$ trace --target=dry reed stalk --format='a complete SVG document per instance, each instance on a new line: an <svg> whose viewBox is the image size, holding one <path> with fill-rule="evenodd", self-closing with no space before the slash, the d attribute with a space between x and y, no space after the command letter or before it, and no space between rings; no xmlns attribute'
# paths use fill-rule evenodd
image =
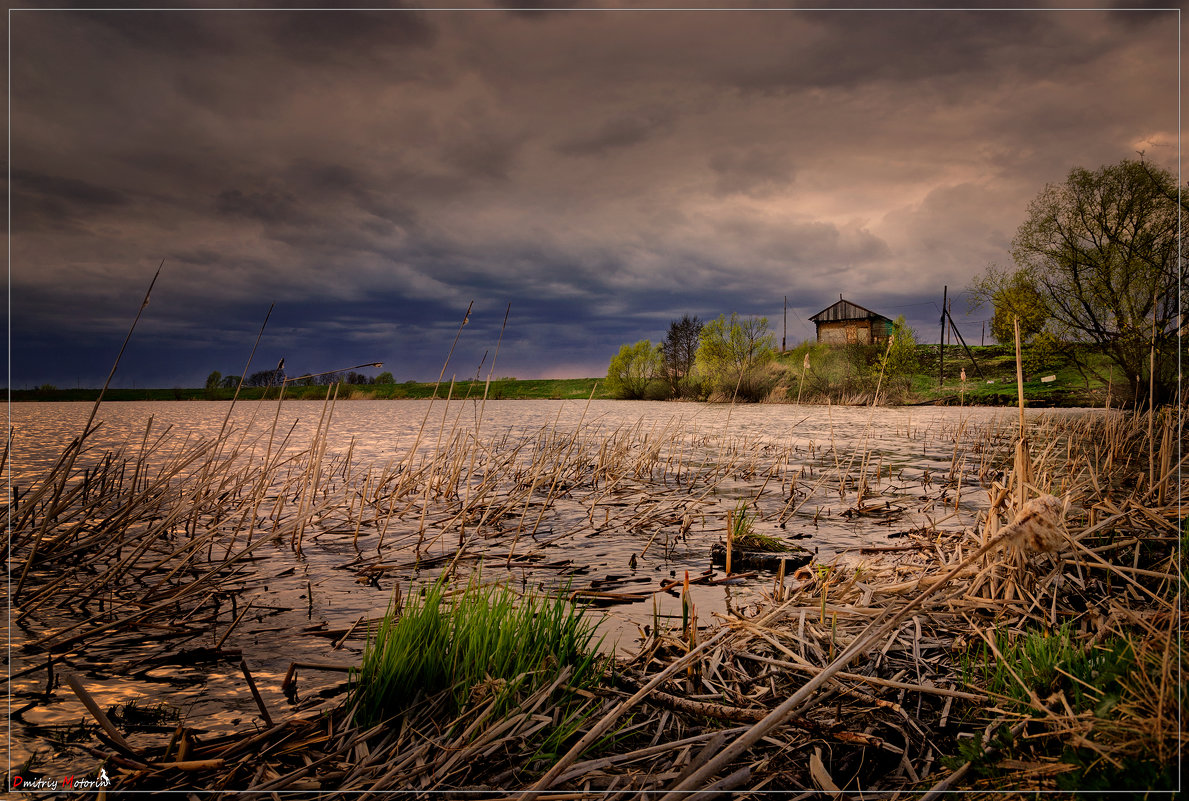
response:
<svg viewBox="0 0 1189 801"><path fill-rule="evenodd" d="M437 393L451 359L458 340L464 327L468 324L474 301L472 300L457 331L449 351L443 364L428 405L417 434L404 461L407 471L412 469L413 459L419 446L434 402L437 398ZM402 484L407 472L398 479L398 486Z"/></svg>
<svg viewBox="0 0 1189 801"><path fill-rule="evenodd" d="M314 500L316 494L329 426L338 392L338 384L328 387L318 425L312 438L309 450L310 455L304 473L304 478L300 495L298 514L299 523L290 539L290 544L299 555L307 522L310 516L307 510Z"/></svg>
<svg viewBox="0 0 1189 801"><path fill-rule="evenodd" d="M247 377L253 358L275 305L271 303L249 355L243 371L238 382L227 411L224 417L218 434L215 439L217 443L222 443L226 429L240 392ZM211 454L210 462L212 465L219 455L218 449Z"/></svg>
<svg viewBox="0 0 1189 801"><path fill-rule="evenodd" d="M425 525L431 489L434 483L435 470L431 468L427 473L424 485L424 492L422 498L422 506L418 530L418 543L416 551L419 555L425 532ZM435 466L441 452L442 435L445 428L446 417L448 412L455 385L454 377L452 376L447 396L441 424L439 426L438 436L435 442L433 454L430 460L430 465Z"/></svg>
<svg viewBox="0 0 1189 801"><path fill-rule="evenodd" d="M57 517L59 500L81 448L81 444L90 431L106 390L109 386L128 343L144 310L148 305L152 290L164 264L163 258L151 281L140 306L113 364L111 370L92 407L82 432L76 440L78 447L68 447L62 456L61 483L55 483L47 509L43 514L43 522L32 540L32 546L16 586L12 591L12 602L16 603L22 591L40 542L51 524Z"/></svg>
<svg viewBox="0 0 1189 801"><path fill-rule="evenodd" d="M1024 403L1023 378L1019 324L1019 317L1013 318L1015 346L1017 384L1019 417L1019 437L1016 454L1016 473L1020 483L1015 505L1019 509L1026 499L1025 484L1031 481L1031 461L1029 457L1027 434L1024 415Z"/></svg>
<svg viewBox="0 0 1189 801"><path fill-rule="evenodd" d="M268 540L259 540L222 561L187 584L176 588L154 603L139 603L133 599L126 600L104 612L42 636L28 643L29 647L57 650L64 649L111 631L125 628L150 615L168 608L193 595L210 584L218 585L231 579L244 568L241 562ZM118 619L113 619L112 614L131 606L140 606L139 610ZM89 627L86 632L63 639L58 639L75 629ZM234 567L230 574L220 575L225 569Z"/></svg>
<svg viewBox="0 0 1189 801"><path fill-rule="evenodd" d="M578 437L580 433L598 384L595 382L566 450L561 459L570 460L578 443ZM551 484L544 502L530 534L535 536L539 528L545 513L553 501L562 474L561 470L555 470Z"/></svg>

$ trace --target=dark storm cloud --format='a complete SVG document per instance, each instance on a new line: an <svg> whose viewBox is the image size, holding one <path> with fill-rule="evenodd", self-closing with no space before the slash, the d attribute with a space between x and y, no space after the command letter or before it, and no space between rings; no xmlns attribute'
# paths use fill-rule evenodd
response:
<svg viewBox="0 0 1189 801"><path fill-rule="evenodd" d="M674 120L672 112L658 107L622 115L601 124L598 129L578 136L558 144L556 149L560 153L573 156L600 156L619 148L629 147L663 134L672 128Z"/></svg>
<svg viewBox="0 0 1189 801"><path fill-rule="evenodd" d="M404 199L405 179L393 173L387 182L381 182L353 167L337 162L303 158L292 163L281 172L284 182L295 196L315 198L324 203L352 206L376 219L367 224L374 225L379 221L385 223L382 230L389 232L393 226L407 228L415 224L417 215L416 210L409 200Z"/></svg>
<svg viewBox="0 0 1189 801"><path fill-rule="evenodd" d="M373 12L359 10L358 4L342 3L347 9L333 10L325 9L279 13L280 23L273 28L272 35L276 45L302 58L348 63L358 57L358 50L421 48L432 46L438 34L427 12L396 6L387 11Z"/></svg>
<svg viewBox="0 0 1189 801"><path fill-rule="evenodd" d="M773 147L755 147L751 148L733 148L713 154L709 159L709 165L716 174L715 190L717 194L727 195L736 193L757 196L770 194L785 188L794 180L795 171L791 155L787 150Z"/></svg>
<svg viewBox="0 0 1189 801"><path fill-rule="evenodd" d="M1177 15L1178 10L1175 5L1162 0L1121 0L1112 4L1108 12L1111 22L1139 28L1167 21L1167 17Z"/></svg>
<svg viewBox="0 0 1189 801"><path fill-rule="evenodd" d="M557 13L565 13L569 10L589 7L588 3L583 0L496 0L495 6L505 10L510 14L524 17L528 19L544 20Z"/></svg>
<svg viewBox="0 0 1189 801"><path fill-rule="evenodd" d="M190 56L228 53L238 48L236 41L227 35L239 25L248 21L206 11L189 9L167 9L169 10L75 11L70 13L68 24L91 27L108 32L116 37L111 42L111 47Z"/></svg>
<svg viewBox="0 0 1189 801"><path fill-rule="evenodd" d="M1105 55L1102 50L1120 45L1119 39L1103 39L1090 48L1063 35L1061 14L1041 10L1011 14L995 11L950 9L942 10L912 10L764 13L763 18L773 23L758 35L773 43L733 60L722 59L720 76L741 89L764 92L810 89L845 89L868 85L918 85L932 92L932 85L954 82L993 85L1022 73L1039 76L1051 71L1066 72Z"/></svg>
<svg viewBox="0 0 1189 801"><path fill-rule="evenodd" d="M966 283L990 261L1000 261L1030 199L1075 164L1093 167L1144 151L1163 164L1176 155L1176 25L1103 12L450 12L398 11L25 12L12 15L13 370L17 381L79 381L69 337L115 348L160 257L167 263L143 323L156 357L177 346L167 383L194 383L240 362L270 302L278 304L263 347L312 372L379 358L400 378L434 378L469 300L477 308L459 343L459 373L471 371L497 340L506 302L514 305L498 372L521 375L598 375L622 342L662 338L669 321L685 314L777 314L790 295L790 334L812 335L804 320L840 294L893 317L898 306L930 337L933 296Z"/></svg>
<svg viewBox="0 0 1189 801"><path fill-rule="evenodd" d="M279 223L298 224L308 219L297 208L296 197L290 194L273 191L255 192L245 192L239 189L227 189L220 192L215 199L215 207L219 214L258 220L268 223Z"/></svg>
<svg viewBox="0 0 1189 801"><path fill-rule="evenodd" d="M508 179L515 165L522 144L516 136L485 133L478 129L472 129L463 136L457 137L444 148L443 155L452 168L463 175L484 180L504 181Z"/></svg>
<svg viewBox="0 0 1189 801"><path fill-rule="evenodd" d="M11 182L13 222L14 229L27 230L42 228L71 228L80 225L98 213L109 213L130 202L125 194L110 188L74 178L46 174L34 171L13 169Z"/></svg>

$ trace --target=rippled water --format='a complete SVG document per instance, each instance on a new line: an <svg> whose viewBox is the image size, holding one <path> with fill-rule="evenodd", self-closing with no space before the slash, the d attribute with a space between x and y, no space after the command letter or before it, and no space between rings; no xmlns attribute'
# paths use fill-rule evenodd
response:
<svg viewBox="0 0 1189 801"><path fill-rule="evenodd" d="M727 514L741 499L751 502L759 532L792 539L814 551L819 562L868 558L859 550L893 544L898 532L935 525L947 529L970 527L988 499L981 486L999 466L1016 414L1013 410L977 408L863 408L778 405L745 406L605 401L535 401L443 402L342 400L334 407L326 438L328 462L338 457L356 477L403 461L419 435L422 455L434 453L459 432L474 432L492 453L553 433L577 433L587 449L618 442L657 452L651 471L597 489L550 487L550 505L528 504L501 529L472 533L466 553L482 557L484 580L509 577L523 588L580 588L610 576L619 591L655 590L662 581L708 570L710 545L723 538ZM210 635L185 643L181 648L211 647L250 600L252 606L222 647L240 650L276 719L295 706L279 689L293 661L356 664L364 641L351 638L338 650L311 628L342 629L386 611L395 587L430 581L459 548L457 531L428 539L419 535L420 520L400 520L383 540L366 528L356 540L333 525L311 535L298 553L284 541L258 550L252 569L237 580L237 606L223 605ZM132 666L146 655L161 655L154 630L113 635L99 652L68 653L65 660L104 708L136 698L142 706L168 705L211 736L257 725L258 714L236 660ZM85 458L98 459L104 450L123 447L132 457L164 434L171 443L218 435L230 405L222 402L146 402L106 404L99 413L102 424ZM12 405L13 443L8 468L17 493L36 482L85 423L91 404L28 404ZM20 711L14 720L14 765L38 751L47 771L94 768L85 754L51 745L44 737L66 724L92 721L64 683L49 696ZM661 592L649 600L599 610L607 645L631 653L642 627L679 614L680 600ZM739 584L692 587L700 622L753 602L772 587L773 575L762 573ZM277 418L277 430L304 448L327 411L322 402L286 401ZM19 647L49 628L72 622L64 612L13 628L12 673L37 667L46 657ZM278 409L275 403L237 405L227 425L233 437L268 430ZM343 683L344 674L299 668L297 706L309 706ZM13 680L14 709L46 685L44 669ZM868 484L868 504L883 504L888 515L850 515L861 478ZM361 552L389 567L373 583L359 583ZM534 557L505 569L514 540L516 553ZM681 511L694 518L683 537ZM689 483L699 472L716 480ZM532 461L515 467L530 474ZM113 653L124 664L112 670Z"/></svg>

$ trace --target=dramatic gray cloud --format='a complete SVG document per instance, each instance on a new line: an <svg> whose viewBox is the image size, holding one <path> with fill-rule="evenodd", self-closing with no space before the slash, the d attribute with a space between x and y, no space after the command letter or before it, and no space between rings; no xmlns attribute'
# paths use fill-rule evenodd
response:
<svg viewBox="0 0 1189 801"><path fill-rule="evenodd" d="M119 375L121 384L196 385L212 370L239 371L269 305L277 303L259 352L263 368L284 356L291 369L317 371L379 359L399 378L435 378L468 303L476 302L451 369L469 376L496 341L507 303L513 308L496 372L520 377L599 375L621 343L663 336L669 321L682 315L766 314L776 327L787 294L791 342L813 335L805 320L840 294L892 317L903 312L924 338L934 338L942 285L957 293L989 263L1007 263L1009 244L1033 196L1077 165L1095 167L1143 152L1165 166L1177 160L1178 14L1157 10L707 11L577 10L552 3L549 10L279 10L13 11L11 16L12 385L101 383L157 263L166 266Z"/></svg>

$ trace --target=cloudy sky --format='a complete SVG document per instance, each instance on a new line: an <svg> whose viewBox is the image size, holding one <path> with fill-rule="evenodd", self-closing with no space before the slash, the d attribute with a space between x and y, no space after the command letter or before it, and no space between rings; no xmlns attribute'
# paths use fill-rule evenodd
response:
<svg viewBox="0 0 1189 801"><path fill-rule="evenodd" d="M602 375L621 343L662 338L674 317L736 312L768 316L779 345L787 294L789 345L814 336L808 317L843 296L890 317L904 314L923 340L936 342L943 285L958 293L990 263L1008 264L1010 241L1037 192L1078 166L1093 168L1144 153L1175 171L1178 155L1178 13L1174 10L856 11L834 10L643 11L630 10L307 10L9 11L11 385L100 386L159 263L165 266L118 374L116 386L197 386L211 370L240 373L270 304L276 302L252 369L270 368L283 356L291 375L382 360L397 379L435 380L469 302L475 306L447 373L469 379L495 347L506 306L512 307L495 375L528 378ZM969 341L990 313L968 315L961 297L953 308Z"/></svg>

